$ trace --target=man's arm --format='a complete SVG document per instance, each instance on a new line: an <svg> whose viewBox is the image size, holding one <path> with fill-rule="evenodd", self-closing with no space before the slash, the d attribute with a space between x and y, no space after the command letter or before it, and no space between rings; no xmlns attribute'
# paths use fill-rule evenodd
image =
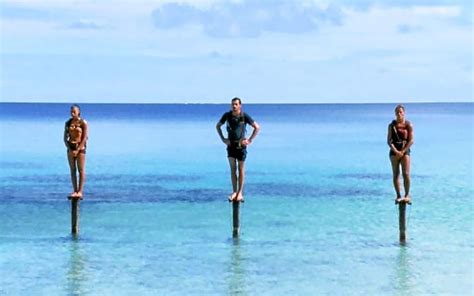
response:
<svg viewBox="0 0 474 296"><path fill-rule="evenodd" d="M221 123L220 120L216 125L216 129L219 136L222 142L227 145L230 145L230 141L224 137L223 132L222 134L221 126L225 123Z"/></svg>
<svg viewBox="0 0 474 296"><path fill-rule="evenodd" d="M251 126L253 127L253 131L250 137L249 138L242 141L242 144L246 146L250 144L255 139L258 134L260 130L260 126L259 125L255 120Z"/></svg>

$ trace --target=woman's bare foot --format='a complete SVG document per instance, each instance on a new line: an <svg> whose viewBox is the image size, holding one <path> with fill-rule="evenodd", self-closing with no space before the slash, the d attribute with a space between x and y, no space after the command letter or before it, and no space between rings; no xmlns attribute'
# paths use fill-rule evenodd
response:
<svg viewBox="0 0 474 296"><path fill-rule="evenodd" d="M397 196L395 199L395 204L397 204L403 201L403 198L401 196Z"/></svg>
<svg viewBox="0 0 474 296"><path fill-rule="evenodd" d="M75 192L71 192L68 196L68 198L69 200L73 198L76 198L77 197L77 193Z"/></svg>
<svg viewBox="0 0 474 296"><path fill-rule="evenodd" d="M82 200L83 198L83 193L81 192L77 192L75 198L80 199Z"/></svg>
<svg viewBox="0 0 474 296"><path fill-rule="evenodd" d="M228 201L231 202L235 200L233 199L235 199L237 194L235 193L237 192L234 192L228 196Z"/></svg>
<svg viewBox="0 0 474 296"><path fill-rule="evenodd" d="M411 201L411 196L407 195L403 198L403 199L405 203L409 204L413 203Z"/></svg>

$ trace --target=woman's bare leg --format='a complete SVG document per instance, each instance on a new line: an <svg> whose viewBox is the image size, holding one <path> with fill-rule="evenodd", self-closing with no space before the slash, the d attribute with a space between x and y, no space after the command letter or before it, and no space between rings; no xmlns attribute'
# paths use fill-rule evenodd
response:
<svg viewBox="0 0 474 296"><path fill-rule="evenodd" d="M73 192L69 195L71 196L75 196L78 189L77 181L76 168L76 159L72 154L72 153L68 151L67 153L68 161L70 169L71 180L73 189Z"/></svg>
<svg viewBox="0 0 474 296"><path fill-rule="evenodd" d="M83 190L86 177L85 170L85 154L83 153L78 153L77 158L77 163L79 175L79 186L77 191L77 195L78 197L82 197L83 195Z"/></svg>
<svg viewBox="0 0 474 296"><path fill-rule="evenodd" d="M410 156L408 155L404 155L401 160L402 173L404 182L405 198L408 201L412 200L411 199L410 194L409 196L410 190L411 181L410 174Z"/></svg>
<svg viewBox="0 0 474 296"><path fill-rule="evenodd" d="M393 185L396 192L396 197L395 199L397 203L401 198L400 185L399 179L400 171L400 159L396 157L398 156L392 155L391 154L390 159L392 168L393 180Z"/></svg>

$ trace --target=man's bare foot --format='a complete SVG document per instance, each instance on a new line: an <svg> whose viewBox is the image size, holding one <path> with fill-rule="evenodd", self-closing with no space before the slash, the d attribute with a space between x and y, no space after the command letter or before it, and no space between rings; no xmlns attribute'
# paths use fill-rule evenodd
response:
<svg viewBox="0 0 474 296"><path fill-rule="evenodd" d="M397 204L403 201L403 198L401 196L397 196L395 199L395 204Z"/></svg>
<svg viewBox="0 0 474 296"><path fill-rule="evenodd" d="M235 199L235 201L240 202L244 202L244 198L242 194L243 193L238 193Z"/></svg>
<svg viewBox="0 0 474 296"><path fill-rule="evenodd" d="M235 200L233 199L235 199L237 194L235 193L237 192L234 192L228 196L228 201L231 202Z"/></svg>

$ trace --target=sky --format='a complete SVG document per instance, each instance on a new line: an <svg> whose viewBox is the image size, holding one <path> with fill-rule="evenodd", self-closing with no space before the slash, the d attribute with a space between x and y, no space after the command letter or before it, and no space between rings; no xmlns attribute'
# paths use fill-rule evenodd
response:
<svg viewBox="0 0 474 296"><path fill-rule="evenodd" d="M473 8L470 0L344 0L336 1L322 0L228 1L206 0L173 1L127 0L0 0L0 102L203 103L226 103L236 96L248 103L342 103L473 102Z"/></svg>

